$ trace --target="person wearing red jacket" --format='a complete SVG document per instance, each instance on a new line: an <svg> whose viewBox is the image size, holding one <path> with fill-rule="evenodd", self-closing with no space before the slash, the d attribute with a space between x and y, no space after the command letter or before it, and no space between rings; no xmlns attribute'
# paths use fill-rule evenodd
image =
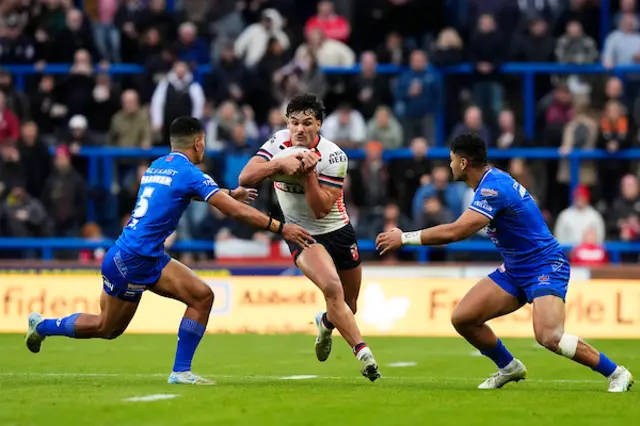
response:
<svg viewBox="0 0 640 426"><path fill-rule="evenodd" d="M344 42L348 40L351 30L349 22L343 17L335 13L334 5L332 1L328 0L321 0L317 5L318 14L310 18L305 25L305 33L307 34L316 29L322 29L327 38L338 40Z"/></svg>
<svg viewBox="0 0 640 426"><path fill-rule="evenodd" d="M4 92L0 91L0 146L4 146L16 143L19 137L20 127L19 121L16 115L6 107L5 96Z"/></svg>

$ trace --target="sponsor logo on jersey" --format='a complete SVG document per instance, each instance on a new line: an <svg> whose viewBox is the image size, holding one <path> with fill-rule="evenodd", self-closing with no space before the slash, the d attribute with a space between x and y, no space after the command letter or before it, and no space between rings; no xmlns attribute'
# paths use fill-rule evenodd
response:
<svg viewBox="0 0 640 426"><path fill-rule="evenodd" d="M275 182L274 187L279 190L285 192L297 194L305 194L304 187L300 185L296 184L291 184L283 182Z"/></svg>
<svg viewBox="0 0 640 426"><path fill-rule="evenodd" d="M473 202L473 205L478 208L482 209L488 212L492 212L494 209L484 200L477 200Z"/></svg>
<svg viewBox="0 0 640 426"><path fill-rule="evenodd" d="M328 160L329 164L339 163L343 163L348 161L347 155L342 152L335 151L330 154Z"/></svg>
<svg viewBox="0 0 640 426"><path fill-rule="evenodd" d="M498 196L498 191L488 188L482 188L481 191L481 195L484 196L489 197L493 197Z"/></svg>

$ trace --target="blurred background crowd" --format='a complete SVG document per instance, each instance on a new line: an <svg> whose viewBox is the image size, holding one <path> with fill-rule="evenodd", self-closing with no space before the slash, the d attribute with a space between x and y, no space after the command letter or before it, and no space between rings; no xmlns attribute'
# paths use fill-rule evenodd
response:
<svg viewBox="0 0 640 426"><path fill-rule="evenodd" d="M176 116L191 115L201 119L206 129L206 148L219 153L201 166L223 186L235 188L240 170L255 151L274 132L286 126L283 111L290 97L309 90L324 98L328 111L321 133L345 149L364 149L364 159L351 161L346 192L349 213L360 239L372 239L380 231L396 226L406 229L426 228L456 219L471 201L473 191L451 180L447 162L430 158L429 150L436 145L436 114L446 108L445 138L467 131L478 132L492 148L553 147L565 156L573 150L600 148L613 152L640 145L640 77L636 75L536 75L536 139L528 140L522 128L522 87L518 78L498 72L504 62L588 64L600 63L609 68L640 63L640 13L635 0L612 1L611 33L601 35L600 3L590 0L174 0L5 0L0 3L0 237L50 236L91 238L116 237L134 206L140 178L150 161L124 157L113 161L113 183L107 188L91 185L89 159L79 154L84 147L148 148L168 145L167 126ZM495 162L527 187L538 203L560 243L576 245L573 256L580 263L606 262L607 255L600 245L605 240L636 241L640 239L640 169L634 161L582 161L579 187L569 195L569 161L514 159ZM215 240L219 252L261 255L268 249L272 235L239 225L204 203L192 203L171 240ZM262 185L257 207L276 216L280 213L269 183ZM2 65L32 65L45 72L27 75L19 88L14 75ZM446 76L446 83L432 70L470 62L473 73ZM143 74L113 74L108 71L118 63L142 65ZM409 147L412 157L383 162L384 151ZM72 64L68 74L47 74L46 64ZM379 63L403 66L399 73L378 73ZM89 223L86 212L88 199L96 203L98 214ZM80 252L82 260L99 259L102 251ZM356 67L355 72L329 73L327 69ZM105 204L117 201L114 214L105 214ZM183 259L189 261L209 254L185 253ZM212 72L198 73L197 69L211 64ZM77 259L78 253L60 253Z"/></svg>

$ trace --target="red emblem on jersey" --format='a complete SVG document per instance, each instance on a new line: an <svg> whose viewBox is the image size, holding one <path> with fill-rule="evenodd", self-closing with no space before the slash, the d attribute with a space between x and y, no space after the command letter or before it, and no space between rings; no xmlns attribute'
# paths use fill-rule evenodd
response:
<svg viewBox="0 0 640 426"><path fill-rule="evenodd" d="M354 243L350 248L353 260L356 261L360 260L359 259L359 252L357 244Z"/></svg>
<svg viewBox="0 0 640 426"><path fill-rule="evenodd" d="M166 161L169 162L173 160L173 156L170 156L166 158Z"/></svg>

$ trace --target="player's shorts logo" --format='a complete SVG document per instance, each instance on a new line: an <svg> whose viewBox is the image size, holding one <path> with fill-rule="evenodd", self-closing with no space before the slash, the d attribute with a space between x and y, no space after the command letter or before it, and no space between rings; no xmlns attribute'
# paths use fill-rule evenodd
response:
<svg viewBox="0 0 640 426"><path fill-rule="evenodd" d="M350 248L352 257L354 261L358 261L359 259L359 252L358 247L356 243L354 243Z"/></svg>

